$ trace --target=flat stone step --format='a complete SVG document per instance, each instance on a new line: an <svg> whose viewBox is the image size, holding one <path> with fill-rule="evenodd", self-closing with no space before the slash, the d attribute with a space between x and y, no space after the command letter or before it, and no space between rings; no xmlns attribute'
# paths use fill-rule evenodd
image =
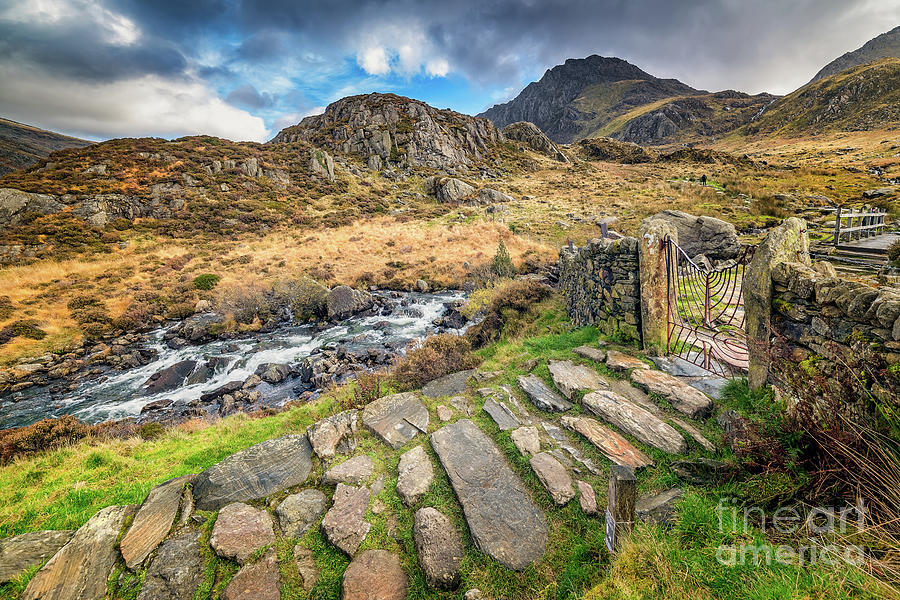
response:
<svg viewBox="0 0 900 600"><path fill-rule="evenodd" d="M712 399L677 378L657 370L633 370L630 375L631 381L639 387L651 393L655 393L667 399L676 410L692 418L702 417L708 414L712 407Z"/></svg>
<svg viewBox="0 0 900 600"><path fill-rule="evenodd" d="M566 398L573 400L578 392L584 391L605 390L610 388L608 382L594 370L584 365L577 365L570 361L551 361L547 364L555 385Z"/></svg>
<svg viewBox="0 0 900 600"><path fill-rule="evenodd" d="M333 505L326 514L321 525L322 531L328 541L336 546L352 558L372 526L365 520L370 498L370 491L364 487L355 487L338 483L333 499Z"/></svg>
<svg viewBox="0 0 900 600"><path fill-rule="evenodd" d="M587 394L582 400L582 404L588 411L645 443L671 454L680 454L686 452L687 445L682 435L675 429L648 411L628 401L621 396L610 391L600 391Z"/></svg>
<svg viewBox="0 0 900 600"><path fill-rule="evenodd" d="M415 393L411 392L405 392L384 397L369 403L364 409L362 415L363 424L394 449L398 449L410 441L416 434L427 432L430 416L428 410Z"/></svg>
<svg viewBox="0 0 900 600"><path fill-rule="evenodd" d="M522 483L508 465L499 449L471 420L463 419L440 429L431 434L430 440L461 504L472 537L479 549L511 569L522 570L543 556L548 542L548 524L545 514L530 498Z"/></svg>
<svg viewBox="0 0 900 600"><path fill-rule="evenodd" d="M187 528L182 530L164 542L146 572L146 576L137 600L180 600L193 597L204 577L204 573L201 560L200 541L200 530Z"/></svg>
<svg viewBox="0 0 900 600"><path fill-rule="evenodd" d="M561 420L563 426L582 435L598 448L602 453L614 463L636 469L654 464L652 460L644 453L636 448L621 435L606 427L594 419L581 416L576 417L564 415Z"/></svg>
<svg viewBox="0 0 900 600"><path fill-rule="evenodd" d="M312 448L306 436L292 434L257 444L234 454L196 476L192 489L198 510L218 510L228 504L262 498L287 488L302 484L307 479L312 467Z"/></svg>
<svg viewBox="0 0 900 600"><path fill-rule="evenodd" d="M565 468L557 459L545 452L540 452L529 459L532 469L551 497L556 505L566 505L575 495L572 480Z"/></svg>
<svg viewBox="0 0 900 600"><path fill-rule="evenodd" d="M132 569L141 564L168 534L176 517L182 499L183 489L194 477L194 475L186 475L165 482L152 488L137 512L130 528L120 543L120 550L128 568Z"/></svg>
<svg viewBox="0 0 900 600"><path fill-rule="evenodd" d="M421 388L421 394L428 398L436 398L464 394L467 388L467 382L476 373L475 369L470 369L453 373L427 383Z"/></svg>
<svg viewBox="0 0 900 600"><path fill-rule="evenodd" d="M652 367L639 359L616 350L608 350L606 358L606 363L607 367L615 371L626 371L634 369L646 370Z"/></svg>
<svg viewBox="0 0 900 600"><path fill-rule="evenodd" d="M600 475L601 471L590 458L584 456L582 452L573 446L569 438L568 434L559 427L549 422L542 422L541 425L550 438L575 461L581 464L591 473L595 475ZM580 471L576 466L575 471Z"/></svg>
<svg viewBox="0 0 900 600"><path fill-rule="evenodd" d="M223 508L219 513L212 530L210 538L210 545L217 554L225 558L236 560L239 564L243 564L258 550L276 542L272 518L266 510L256 508L244 503L232 503Z"/></svg>
<svg viewBox="0 0 900 600"><path fill-rule="evenodd" d="M51 557L72 538L75 530L46 530L42 531L31 532L0 540L0 583L9 581L22 574L30 568L39 565Z"/></svg>
<svg viewBox="0 0 900 600"><path fill-rule="evenodd" d="M372 458L368 455L361 455L349 459L328 469L324 474L322 480L322 484L329 486L341 483L358 486L366 482L372 475L374 468L374 464Z"/></svg>
<svg viewBox="0 0 900 600"><path fill-rule="evenodd" d="M398 495L406 506L411 506L418 502L429 490L433 481L434 473L431 460L422 446L417 446L399 456L398 477L396 488Z"/></svg>
<svg viewBox="0 0 900 600"><path fill-rule="evenodd" d="M526 376L518 376L517 381L518 385L526 394L536 407L543 410L564 412L571 409L573 405L559 394L553 390L541 379L535 375L531 374Z"/></svg>
<svg viewBox="0 0 900 600"><path fill-rule="evenodd" d="M433 588L452 590L458 587L460 579L459 569L464 555L462 537L449 519L435 508L425 507L416 511L414 519L413 536L419 562L428 585Z"/></svg>
<svg viewBox="0 0 900 600"><path fill-rule="evenodd" d="M21 596L22 600L80 600L105 598L107 593L107 581L114 567L119 554L116 542L127 517L134 513L136 506L110 506L99 511L77 530L70 541L50 559L31 580Z"/></svg>
<svg viewBox="0 0 900 600"><path fill-rule="evenodd" d="M483 410L488 413L500 429L503 431L516 428L521 425L520 421L508 406L503 402L499 402L493 397L489 397L484 401Z"/></svg>
<svg viewBox="0 0 900 600"><path fill-rule="evenodd" d="M606 355L606 351L602 349L589 346L580 346L573 349L573 353L583 358L600 363L604 362Z"/></svg>
<svg viewBox="0 0 900 600"><path fill-rule="evenodd" d="M395 554L379 549L371 549L363 552L351 562L344 572L343 579L341 600L405 600L407 596L408 578L401 565L400 558Z"/></svg>

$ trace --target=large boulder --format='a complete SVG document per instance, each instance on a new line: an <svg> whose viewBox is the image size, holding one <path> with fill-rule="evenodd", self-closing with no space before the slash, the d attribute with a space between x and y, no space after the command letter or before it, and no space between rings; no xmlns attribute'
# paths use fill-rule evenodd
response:
<svg viewBox="0 0 900 600"><path fill-rule="evenodd" d="M681 211L668 209L654 215L651 219L661 219L668 222L676 229L679 246L692 258L701 254L713 260L722 260L735 258L739 255L741 248L734 225L725 221L713 217L692 215Z"/></svg>
<svg viewBox="0 0 900 600"><path fill-rule="evenodd" d="M369 293L349 287L345 285L339 285L332 289L326 298L326 305L327 317L331 320L337 320L344 319L358 313L368 309L373 305L373 299Z"/></svg>
<svg viewBox="0 0 900 600"><path fill-rule="evenodd" d="M54 197L49 195L30 193L10 188L0 188L0 226L14 226L18 224L29 214L52 214L60 211L65 207Z"/></svg>
<svg viewBox="0 0 900 600"><path fill-rule="evenodd" d="M183 360L156 372L145 382L142 388L142 393L146 395L153 395L174 390L186 384L189 378L196 368L198 363L192 360Z"/></svg>
<svg viewBox="0 0 900 600"><path fill-rule="evenodd" d="M307 430L307 435L313 450L320 459L327 460L334 458L335 454L352 452L356 446L355 436L358 426L358 410L348 410L325 418L311 425Z"/></svg>
<svg viewBox="0 0 900 600"><path fill-rule="evenodd" d="M438 201L443 203L452 202L457 202L475 193L475 188L467 183L455 178L449 177L429 177L424 184L427 192L435 196Z"/></svg>
<svg viewBox="0 0 900 600"><path fill-rule="evenodd" d="M193 494L199 510L217 510L232 502L240 502L264 497L281 490L303 483L308 476L312 467L310 444L306 437L294 434L263 442L234 454L199 474L193 482Z"/></svg>
<svg viewBox="0 0 900 600"><path fill-rule="evenodd" d="M509 140L518 141L533 150L546 155L560 162L566 163L570 162L567 156L561 152L553 142L533 123L526 121L518 121L510 124L503 128L503 134Z"/></svg>

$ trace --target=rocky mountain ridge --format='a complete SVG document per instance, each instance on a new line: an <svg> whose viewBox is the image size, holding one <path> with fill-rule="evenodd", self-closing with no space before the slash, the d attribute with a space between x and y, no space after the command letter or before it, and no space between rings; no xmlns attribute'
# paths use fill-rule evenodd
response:
<svg viewBox="0 0 900 600"><path fill-rule="evenodd" d="M826 65L812 78L811 83L836 74L854 67L887 58L900 58L900 25L870 40L858 49L844 54Z"/></svg>
<svg viewBox="0 0 900 600"><path fill-rule="evenodd" d="M10 120L0 118L0 176L28 167L47 157L51 152L69 148L77 148L89 146L92 142L60 134Z"/></svg>
<svg viewBox="0 0 900 600"><path fill-rule="evenodd" d="M479 115L488 118L500 127L519 121L533 122L552 140L558 143L568 143L589 136L591 131L637 107L675 96L692 96L705 93L674 79L660 79L621 59L593 55L583 59L569 59L563 64L549 69L539 81L531 83L513 100L492 107Z"/></svg>
<svg viewBox="0 0 900 600"><path fill-rule="evenodd" d="M503 135L488 119L469 116L449 110L440 110L420 101L392 94L373 93L347 97L330 104L323 114L304 118L299 124L283 129L270 143L274 144L288 142L304 141L332 151L361 156L373 170L390 163L437 168L468 166L486 159L503 139Z"/></svg>

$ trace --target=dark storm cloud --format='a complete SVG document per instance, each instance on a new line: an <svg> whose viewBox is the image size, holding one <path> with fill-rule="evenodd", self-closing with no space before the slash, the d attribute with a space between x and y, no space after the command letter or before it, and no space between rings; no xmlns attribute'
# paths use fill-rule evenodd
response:
<svg viewBox="0 0 900 600"><path fill-rule="evenodd" d="M274 106L276 102L276 98L271 94L261 93L253 86L249 84L245 84L230 92L225 99L228 103L238 107L254 111L266 108L270 108Z"/></svg>

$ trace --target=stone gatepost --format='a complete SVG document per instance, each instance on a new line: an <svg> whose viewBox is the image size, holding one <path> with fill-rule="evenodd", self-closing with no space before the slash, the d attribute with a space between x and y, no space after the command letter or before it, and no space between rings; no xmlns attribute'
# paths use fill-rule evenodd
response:
<svg viewBox="0 0 900 600"><path fill-rule="evenodd" d="M744 274L743 283L743 293L745 316L745 328L748 340L749 358L749 367L748 378L751 389L759 389L767 383L769 373L772 302L772 272L778 264L789 262L811 265L806 221L792 216L769 233L763 241L756 249L753 257Z"/></svg>
<svg viewBox="0 0 900 600"><path fill-rule="evenodd" d="M665 240L667 235L677 243L677 230L666 220L649 218L643 221L638 231L640 278L640 291L642 338L644 349L663 356L667 351L669 327L668 321L669 291L667 277ZM674 296L674 287L671 294Z"/></svg>

